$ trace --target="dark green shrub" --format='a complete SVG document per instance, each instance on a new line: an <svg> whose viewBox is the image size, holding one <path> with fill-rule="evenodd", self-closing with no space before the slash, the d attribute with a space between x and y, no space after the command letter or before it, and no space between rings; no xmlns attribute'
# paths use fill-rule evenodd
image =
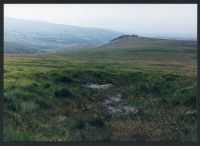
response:
<svg viewBox="0 0 200 146"><path fill-rule="evenodd" d="M44 89L45 87L46 89L50 87L50 84L49 83L45 83L44 85Z"/></svg>
<svg viewBox="0 0 200 146"><path fill-rule="evenodd" d="M58 76L57 78L56 76L56 81L66 83L72 83L73 81L70 77L66 76Z"/></svg>
<svg viewBox="0 0 200 146"><path fill-rule="evenodd" d="M158 95L160 95L162 91L162 86L159 84L154 84L151 89L152 93Z"/></svg>
<svg viewBox="0 0 200 146"><path fill-rule="evenodd" d="M36 87L40 86L36 83L33 83L31 84L35 87Z"/></svg>
<svg viewBox="0 0 200 146"><path fill-rule="evenodd" d="M21 109L20 104L17 102L13 102L15 101L8 103L5 104L6 109L10 111L20 111Z"/></svg>
<svg viewBox="0 0 200 146"><path fill-rule="evenodd" d="M71 115L71 113L67 111L63 114L67 117L70 117Z"/></svg>
<svg viewBox="0 0 200 146"><path fill-rule="evenodd" d="M84 129L85 127L87 122L85 120L81 119L77 121L75 125L75 128L80 129Z"/></svg>
<svg viewBox="0 0 200 146"><path fill-rule="evenodd" d="M95 72L94 75L94 77L101 78L102 76L102 74L97 72Z"/></svg>
<svg viewBox="0 0 200 146"><path fill-rule="evenodd" d="M32 92L37 91L38 87L39 87L38 83L32 82L34 83L27 84L29 85L22 86L23 89L29 92L31 91Z"/></svg>
<svg viewBox="0 0 200 146"><path fill-rule="evenodd" d="M163 81L173 81L177 80L180 76L176 75L163 75L162 78Z"/></svg>
<svg viewBox="0 0 200 146"><path fill-rule="evenodd" d="M145 134L134 134L136 135L132 136L135 141L141 141L139 142L146 141L150 141L151 140L150 136L149 136Z"/></svg>
<svg viewBox="0 0 200 146"><path fill-rule="evenodd" d="M22 100L26 101L30 100L29 101L33 99L36 99L37 97L38 96L29 91L25 91L17 89L16 90L12 90L11 95L8 95L11 97Z"/></svg>
<svg viewBox="0 0 200 146"><path fill-rule="evenodd" d="M55 72L51 72L50 75L52 76L56 76L59 75Z"/></svg>
<svg viewBox="0 0 200 146"><path fill-rule="evenodd" d="M47 103L44 101L42 101L36 100L35 104L39 106L40 109L48 109L52 107Z"/></svg>
<svg viewBox="0 0 200 146"><path fill-rule="evenodd" d="M97 128L104 127L105 126L103 121L101 121L103 120L98 118L96 119L95 119L89 122L89 124L95 127L99 127Z"/></svg>
<svg viewBox="0 0 200 146"><path fill-rule="evenodd" d="M138 95L146 95L150 93L151 93L151 87L149 83L147 82L143 83L139 83L136 87L136 91Z"/></svg>
<svg viewBox="0 0 200 146"><path fill-rule="evenodd" d="M45 73L41 72L37 72L35 75L37 78L42 79L48 79L47 75Z"/></svg>
<svg viewBox="0 0 200 146"><path fill-rule="evenodd" d="M186 87L179 89L176 91L171 99L172 104L176 104L174 105L181 104L187 106L191 106L195 108L196 106L196 86L188 86L190 87Z"/></svg>
<svg viewBox="0 0 200 146"><path fill-rule="evenodd" d="M68 97L72 96L71 90L70 92L67 88L61 88L63 89L59 89L54 92L54 95L57 97L62 97L60 98L64 97Z"/></svg>

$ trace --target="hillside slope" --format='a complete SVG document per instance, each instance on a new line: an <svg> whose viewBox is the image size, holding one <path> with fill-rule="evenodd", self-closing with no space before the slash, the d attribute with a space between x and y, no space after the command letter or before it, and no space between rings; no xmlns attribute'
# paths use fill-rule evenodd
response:
<svg viewBox="0 0 200 146"><path fill-rule="evenodd" d="M188 46L197 46L196 41L178 40L163 39L153 38L143 37L135 35L123 35L114 39L102 46L102 47L109 48L129 48L137 46L152 46L156 45L163 46L175 46L179 47Z"/></svg>
<svg viewBox="0 0 200 146"><path fill-rule="evenodd" d="M54 24L45 22L28 20L24 20L9 18L4 18L4 36L5 44L6 48L4 49L5 53L17 53L16 49L26 50L32 48L32 52L51 51L56 51L60 49L69 49L86 47L97 46L104 44L116 37L122 35L122 33L103 29L89 28L74 26L68 25ZM30 48L24 47L28 45ZM25 54L28 51L24 51ZM12 45L15 44L15 47ZM19 53L23 53L22 51Z"/></svg>
<svg viewBox="0 0 200 146"><path fill-rule="evenodd" d="M195 41L173 40L161 39L151 38L147 38L135 36L130 36L124 35L126 36L121 36L100 47L87 49L83 49L78 51L68 51L63 54L67 55L69 57L76 57L84 59L86 58L88 59L100 61L105 61L109 62L115 60L115 62L120 62L135 63L139 61L140 62L152 63L177 64L185 64L185 63L189 64L193 66L195 65L196 67L197 55L197 42Z"/></svg>

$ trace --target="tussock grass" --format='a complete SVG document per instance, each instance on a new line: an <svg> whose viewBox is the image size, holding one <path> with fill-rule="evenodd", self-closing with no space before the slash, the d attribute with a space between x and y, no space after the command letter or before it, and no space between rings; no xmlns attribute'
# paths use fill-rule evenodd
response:
<svg viewBox="0 0 200 146"><path fill-rule="evenodd" d="M103 49L90 51L86 50L77 52L68 52L60 54L53 54L24 57L26 56L5 56L4 83L4 139L8 141L102 141L119 141L123 140L144 141L196 141L196 92L197 88L196 81L196 76L195 51L188 51L188 45L182 53L179 47L176 52L171 52L164 47L166 51L160 51L159 48L150 47L151 51L141 47L137 48L129 48ZM130 105L139 109L138 113L130 115L118 114L120 115L110 115L106 109L102 107L102 102L108 97L118 93L122 94L122 98L127 101ZM114 86L108 90L94 90L83 87L85 83L103 84L110 83Z"/></svg>

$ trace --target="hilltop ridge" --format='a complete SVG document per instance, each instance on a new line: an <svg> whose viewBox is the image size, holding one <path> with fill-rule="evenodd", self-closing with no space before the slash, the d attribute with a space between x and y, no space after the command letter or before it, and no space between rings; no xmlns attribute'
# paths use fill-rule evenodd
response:
<svg viewBox="0 0 200 146"><path fill-rule="evenodd" d="M105 48L131 48L137 46L145 46L143 45L150 46L155 45L164 46L168 45L171 46L180 46L184 45L185 46L192 45L196 46L196 41L186 40L178 40L158 38L154 38L139 36L135 34L131 35L122 35L118 37L115 38L101 47Z"/></svg>

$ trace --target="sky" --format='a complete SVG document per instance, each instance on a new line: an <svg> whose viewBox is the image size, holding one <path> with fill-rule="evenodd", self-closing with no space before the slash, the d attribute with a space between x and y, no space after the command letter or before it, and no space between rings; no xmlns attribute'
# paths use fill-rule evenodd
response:
<svg viewBox="0 0 200 146"><path fill-rule="evenodd" d="M145 36L159 37L176 38L190 38L197 39L197 4L4 4L4 16L9 17L22 19L29 20L37 20L60 24L73 25L85 27L103 28L117 31L129 34L135 34Z"/></svg>

